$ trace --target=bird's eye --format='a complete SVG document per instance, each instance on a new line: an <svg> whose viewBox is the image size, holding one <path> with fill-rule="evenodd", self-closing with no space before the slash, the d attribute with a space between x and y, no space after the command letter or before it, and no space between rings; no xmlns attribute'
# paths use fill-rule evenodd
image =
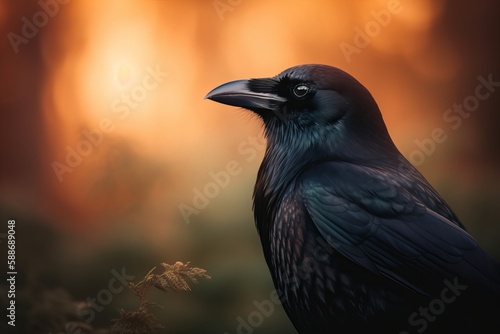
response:
<svg viewBox="0 0 500 334"><path fill-rule="evenodd" d="M293 89L293 93L296 97L301 98L305 96L310 90L309 86L301 83L302 84L297 84Z"/></svg>

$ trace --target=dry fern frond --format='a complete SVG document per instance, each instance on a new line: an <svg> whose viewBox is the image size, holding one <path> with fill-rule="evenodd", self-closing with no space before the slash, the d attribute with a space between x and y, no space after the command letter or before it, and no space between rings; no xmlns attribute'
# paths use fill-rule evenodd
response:
<svg viewBox="0 0 500 334"><path fill-rule="evenodd" d="M132 312L120 311L120 317L112 327L112 334L124 333L127 334L148 334L153 333L156 329L164 327L156 325L156 317L147 311L152 307L159 306L147 300L146 296L150 288L154 287L165 292L170 290L175 292L190 291L189 282L198 283L197 278L201 277L209 279L211 278L204 269L189 266L189 262L185 264L181 262L177 262L172 265L164 263L160 264L165 268L162 274L154 274L156 267L150 270L141 281L136 284L130 282L129 286L139 298L140 304L137 310Z"/></svg>
<svg viewBox="0 0 500 334"><path fill-rule="evenodd" d="M189 285L185 279L179 274L172 272L167 271L158 276L154 286L159 289L163 291L171 290L176 292L183 291L189 291L190 289Z"/></svg>
<svg viewBox="0 0 500 334"><path fill-rule="evenodd" d="M165 292L169 290L177 292L186 291L190 290L189 282L197 284L199 277L208 279L212 278L206 273L206 270L198 267L190 267L188 262L185 264L179 261L172 265L165 263L160 264L164 267L164 272L160 274L154 274L153 272L156 268L156 267L149 271L142 281L136 284L131 284L131 287L141 299L144 299L148 289L154 287Z"/></svg>
<svg viewBox="0 0 500 334"><path fill-rule="evenodd" d="M198 282L197 277L205 278L210 280L212 278L207 274L205 269L200 268L196 267L189 267L190 261L185 264L181 262L177 261L174 265L170 265L162 262L162 265L165 269L164 274L170 273L181 278L186 277L190 279L193 283L197 284ZM188 288L189 290L189 285ZM187 282L186 283L187 286Z"/></svg>
<svg viewBox="0 0 500 334"><path fill-rule="evenodd" d="M152 333L157 329L163 328L163 326L156 324L156 320L155 316L147 312L147 310L145 307L141 307L137 310L132 312L127 312L123 310L120 310L120 317L113 326L111 332L113 334L148 334Z"/></svg>

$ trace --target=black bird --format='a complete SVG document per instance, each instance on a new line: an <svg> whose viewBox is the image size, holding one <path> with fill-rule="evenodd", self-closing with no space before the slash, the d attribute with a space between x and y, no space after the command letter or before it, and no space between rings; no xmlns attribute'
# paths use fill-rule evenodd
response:
<svg viewBox="0 0 500 334"><path fill-rule="evenodd" d="M379 108L369 91L352 76L337 68L315 64L293 67L272 78L233 81L215 88L205 97L218 102L251 110L263 120L268 144L257 178L254 193L254 214L266 261L285 310L299 333L500 333L500 266L478 245L446 203L427 181L400 153L389 136Z"/></svg>

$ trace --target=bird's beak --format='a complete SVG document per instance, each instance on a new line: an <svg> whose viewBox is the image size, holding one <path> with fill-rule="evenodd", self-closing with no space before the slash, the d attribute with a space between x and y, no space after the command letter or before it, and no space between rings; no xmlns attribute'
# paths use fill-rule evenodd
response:
<svg viewBox="0 0 500 334"><path fill-rule="evenodd" d="M244 108L255 111L257 109L274 110L279 103L285 102L285 99L275 94L262 92L254 92L249 89L248 80L236 80L224 84L210 91L205 97L205 99L209 99L221 103Z"/></svg>

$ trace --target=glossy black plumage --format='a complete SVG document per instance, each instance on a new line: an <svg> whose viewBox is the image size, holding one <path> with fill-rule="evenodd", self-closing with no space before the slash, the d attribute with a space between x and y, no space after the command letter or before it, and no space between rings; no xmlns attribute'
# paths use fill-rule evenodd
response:
<svg viewBox="0 0 500 334"><path fill-rule="evenodd" d="M264 122L268 146L258 175L254 193L254 213L266 260L288 316L300 333L443 333L497 332L500 327L500 266L477 244L444 201L419 172L401 155L390 138L377 105L370 93L352 76L336 68L323 65L302 65L287 70L272 78L234 81L212 90L206 97L222 103L247 108L260 116Z"/></svg>

